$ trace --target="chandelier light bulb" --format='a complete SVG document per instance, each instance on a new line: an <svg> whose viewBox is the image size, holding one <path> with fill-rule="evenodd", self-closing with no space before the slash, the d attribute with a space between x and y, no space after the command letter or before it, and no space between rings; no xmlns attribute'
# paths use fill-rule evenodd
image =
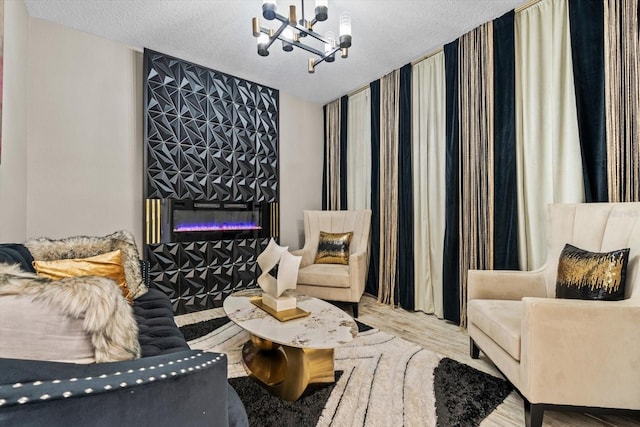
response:
<svg viewBox="0 0 640 427"><path fill-rule="evenodd" d="M267 47L269 42L269 36L266 34L262 33L257 39L257 46L258 54L261 56L268 56L269 52Z"/></svg>
<svg viewBox="0 0 640 427"><path fill-rule="evenodd" d="M351 35L351 19L350 15L346 12L343 12L340 16L340 35Z"/></svg>
<svg viewBox="0 0 640 427"><path fill-rule="evenodd" d="M294 39L293 30L290 28L292 27L286 27L281 34L283 37L290 41L291 41Z"/></svg>
<svg viewBox="0 0 640 427"><path fill-rule="evenodd" d="M293 33L292 28L289 27L285 28L281 34L282 37L288 41L283 40L282 43L282 49L287 52L293 51L293 47L291 43L289 42L293 40Z"/></svg>
<svg viewBox="0 0 640 427"><path fill-rule="evenodd" d="M340 46L342 49L351 47L351 18L349 14L345 12L340 15Z"/></svg>
<svg viewBox="0 0 640 427"><path fill-rule="evenodd" d="M263 17L268 20L273 20L276 16L277 8L275 0L263 0L262 8L263 12Z"/></svg>
<svg viewBox="0 0 640 427"><path fill-rule="evenodd" d="M325 34L325 39L327 39L328 43L325 43L324 48L325 53L326 53L330 52L333 48L334 46L333 45L335 41L335 36L334 32L330 31Z"/></svg>
<svg viewBox="0 0 640 427"><path fill-rule="evenodd" d="M315 5L315 19L320 22L327 20L328 16L328 0L316 0Z"/></svg>
<svg viewBox="0 0 640 427"><path fill-rule="evenodd" d="M325 43L324 47L325 55L328 55L325 59L326 62L332 62L336 59L334 55L329 55L332 50L334 49L335 45L335 34L331 31L330 31L325 34L325 38L327 39L328 43Z"/></svg>

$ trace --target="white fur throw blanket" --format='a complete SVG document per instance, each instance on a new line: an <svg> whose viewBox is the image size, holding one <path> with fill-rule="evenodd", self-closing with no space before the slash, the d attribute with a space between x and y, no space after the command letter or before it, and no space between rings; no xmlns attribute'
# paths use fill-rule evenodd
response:
<svg viewBox="0 0 640 427"><path fill-rule="evenodd" d="M122 295L120 288L113 280L101 277L90 276L69 278L56 281L23 271L19 265L0 264L0 297L7 295L33 296L33 299L55 306L60 312L74 319L82 319L83 328L90 336L95 352L96 363L135 359L140 357L140 348L138 340L138 329L132 307Z"/></svg>

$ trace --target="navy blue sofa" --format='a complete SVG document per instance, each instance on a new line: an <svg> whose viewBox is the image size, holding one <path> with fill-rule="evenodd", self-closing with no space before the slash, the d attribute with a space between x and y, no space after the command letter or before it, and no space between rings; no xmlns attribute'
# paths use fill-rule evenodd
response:
<svg viewBox="0 0 640 427"><path fill-rule="evenodd" d="M133 309L138 324L142 358L130 361L92 364L88 365L0 358L0 426L224 426L248 426L248 421L244 407L238 396L227 380L227 359L225 354L209 353L190 349L174 320L172 307L167 296L157 289L151 289L134 301ZM0 263L19 263L25 271L33 271L32 258L27 248L20 244L0 244ZM141 262L144 281L149 282L145 264Z"/></svg>

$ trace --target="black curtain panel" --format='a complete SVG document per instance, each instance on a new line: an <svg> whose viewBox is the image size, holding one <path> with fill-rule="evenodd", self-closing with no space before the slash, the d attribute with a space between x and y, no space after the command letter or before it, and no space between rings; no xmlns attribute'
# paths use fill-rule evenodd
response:
<svg viewBox="0 0 640 427"><path fill-rule="evenodd" d="M444 259L443 264L443 313L445 319L456 323L460 322L460 285L459 256L459 144L458 109L458 39L444 46L446 90L446 164L445 169L446 183Z"/></svg>
<svg viewBox="0 0 640 427"><path fill-rule="evenodd" d="M371 208L372 212L371 225L371 248L369 269L365 291L372 295L378 296L379 266L380 242L380 202L379 187L380 137L380 81L376 80L370 84L371 106Z"/></svg>
<svg viewBox="0 0 640 427"><path fill-rule="evenodd" d="M494 269L504 269L515 270L519 269L518 256L517 175L516 167L515 106L515 62L514 21L515 13L512 11L493 21L494 51L494 193Z"/></svg>
<svg viewBox="0 0 640 427"><path fill-rule="evenodd" d="M400 69L399 125L398 172L398 242L397 274L398 276L396 293L400 306L409 310L413 310L415 306L414 273L414 245L413 212L412 168L411 153L411 64L407 64Z"/></svg>
<svg viewBox="0 0 640 427"><path fill-rule="evenodd" d="M327 190L328 192L327 183L327 148L328 150L327 143L326 125L327 123L327 107L325 104L323 107L323 139L324 143L323 156L322 187L322 210L327 210L328 201L328 197Z"/></svg>
<svg viewBox="0 0 640 427"><path fill-rule="evenodd" d="M341 210L347 210L347 133L348 111L348 95L341 97L340 132L340 202Z"/></svg>
<svg viewBox="0 0 640 427"><path fill-rule="evenodd" d="M569 0L569 17L575 91L578 121L579 135L582 153L585 200L589 202L608 202L605 112L604 32L604 5L602 0Z"/></svg>

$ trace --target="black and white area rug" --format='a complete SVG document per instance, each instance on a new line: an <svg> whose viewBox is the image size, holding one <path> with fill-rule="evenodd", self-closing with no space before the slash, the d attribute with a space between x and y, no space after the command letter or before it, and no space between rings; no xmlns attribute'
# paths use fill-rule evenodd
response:
<svg viewBox="0 0 640 427"><path fill-rule="evenodd" d="M229 363L228 370L229 381L238 393L246 408L251 426L438 426L476 426L500 404L513 389L507 382L466 365L434 353L408 341L359 323L359 335L352 343L335 349L336 383L311 388L296 402L287 402L269 394L247 375L241 360L241 347L249 339L248 334L224 316L180 327L192 348L227 353Z"/></svg>

